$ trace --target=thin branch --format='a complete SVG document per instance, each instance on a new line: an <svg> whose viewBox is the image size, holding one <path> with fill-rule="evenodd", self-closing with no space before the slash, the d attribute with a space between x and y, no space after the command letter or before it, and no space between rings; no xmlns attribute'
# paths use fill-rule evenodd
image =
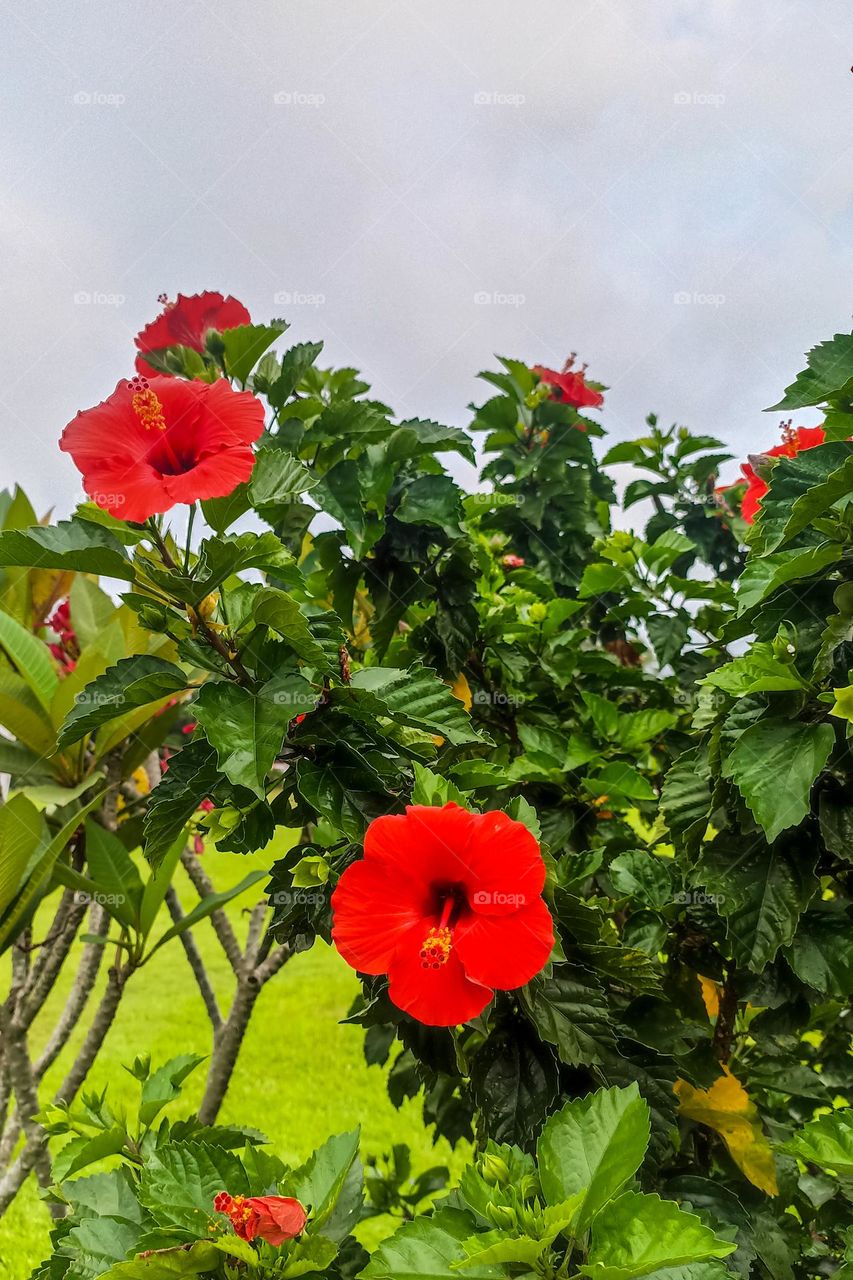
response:
<svg viewBox="0 0 853 1280"><path fill-rule="evenodd" d="M214 991L191 930L188 929L178 936L194 976L215 1034L222 1027L223 1022ZM178 924L185 918L174 887L170 886L165 897L166 904L174 923Z"/></svg>
<svg viewBox="0 0 853 1280"><path fill-rule="evenodd" d="M224 952L235 974L239 974L243 961L243 954L236 935L225 912L220 909L213 912L209 917ZM199 896L203 898L215 892L213 884L201 865L199 858L186 848L182 854L182 863Z"/></svg>

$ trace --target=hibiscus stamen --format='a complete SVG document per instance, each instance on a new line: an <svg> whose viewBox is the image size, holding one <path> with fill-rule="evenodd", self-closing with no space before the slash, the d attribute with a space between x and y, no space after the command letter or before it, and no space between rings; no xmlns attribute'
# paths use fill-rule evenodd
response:
<svg viewBox="0 0 853 1280"><path fill-rule="evenodd" d="M448 927L437 926L429 930L420 950L421 966L426 969L438 969L447 963L452 949L452 936L451 931Z"/></svg>
<svg viewBox="0 0 853 1280"><path fill-rule="evenodd" d="M164 292L157 295L157 301L165 308L171 308L176 304L169 301L168 295Z"/></svg>
<svg viewBox="0 0 853 1280"><path fill-rule="evenodd" d="M132 393L131 406L145 429L166 430L166 422L163 410L163 405L145 378L137 375L128 383L128 388Z"/></svg>

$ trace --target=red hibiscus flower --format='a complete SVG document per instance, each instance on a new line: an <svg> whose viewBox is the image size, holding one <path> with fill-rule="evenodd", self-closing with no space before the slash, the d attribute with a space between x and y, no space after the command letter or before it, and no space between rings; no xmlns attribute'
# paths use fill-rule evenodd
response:
<svg viewBox="0 0 853 1280"><path fill-rule="evenodd" d="M264 407L252 393L234 391L225 379L209 384L165 377L142 378L137 376L130 382L122 381L105 401L90 409L79 412L62 434L60 448L71 455L82 476L86 492L96 504L121 519L140 522L179 503L226 496L250 476L255 459L251 446L264 430Z"/></svg>
<svg viewBox="0 0 853 1280"><path fill-rule="evenodd" d="M490 1001L495 989L510 990L524 985L545 966L553 945L553 923L541 895L546 869L535 838L523 824L498 811L477 815L451 803L442 808L411 806L404 815L380 817L369 825L364 844L364 859L346 868L332 896L333 939L341 955L355 970L372 975L388 974L390 998L396 1006L428 1026L453 1026L476 1017Z"/></svg>
<svg viewBox="0 0 853 1280"><path fill-rule="evenodd" d="M215 1210L228 1216L237 1235L244 1240L251 1241L257 1237L277 1247L301 1233L305 1225L307 1214L300 1202L293 1198L277 1196L249 1197L239 1196L233 1197L224 1191L215 1196L214 1205Z"/></svg>
<svg viewBox="0 0 853 1280"><path fill-rule="evenodd" d="M539 365L533 366L532 371L539 376L540 380L551 387L550 398L559 402L568 404L579 409L583 407L600 407L603 403L604 398L602 393L589 387L584 379L585 367L580 370L571 370L571 359L561 373Z"/></svg>
<svg viewBox="0 0 853 1280"><path fill-rule="evenodd" d="M512 569L524 567L525 563L524 558L514 554L507 554L502 557L501 562L504 568Z"/></svg>
<svg viewBox="0 0 853 1280"><path fill-rule="evenodd" d="M783 443L768 450L762 457L794 457L800 452L824 443L825 433L822 427L792 429L789 425L783 430ZM761 500L768 491L768 483L758 475L750 460L741 467L743 477L747 482L747 487L741 502L741 516L749 524L753 523L758 513Z"/></svg>
<svg viewBox="0 0 853 1280"><path fill-rule="evenodd" d="M141 353L157 351L175 345L186 346L200 353L204 351L206 335L210 330L221 331L251 323L251 317L244 305L229 295L225 298L221 293L209 291L194 295L178 295L176 301L171 303L162 294L158 300L165 305L163 311L136 336L135 344ZM135 361L138 372L149 377L158 373L140 354Z"/></svg>

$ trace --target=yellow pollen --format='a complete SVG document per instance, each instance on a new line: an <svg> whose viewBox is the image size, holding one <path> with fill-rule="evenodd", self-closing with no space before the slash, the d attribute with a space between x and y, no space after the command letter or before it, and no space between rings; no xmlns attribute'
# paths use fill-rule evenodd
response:
<svg viewBox="0 0 853 1280"><path fill-rule="evenodd" d="M432 969L438 969L447 963L452 947L452 937L450 929L446 927L434 927L429 930L420 951L420 956L423 968Z"/></svg>
<svg viewBox="0 0 853 1280"><path fill-rule="evenodd" d="M154 429L165 431L166 423L161 402L153 391L147 389L134 393L132 400L132 408L139 418L143 426L147 429Z"/></svg>

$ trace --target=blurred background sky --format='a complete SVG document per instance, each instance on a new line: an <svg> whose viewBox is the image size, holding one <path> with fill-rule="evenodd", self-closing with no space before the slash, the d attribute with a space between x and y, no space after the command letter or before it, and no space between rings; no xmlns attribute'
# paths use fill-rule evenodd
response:
<svg viewBox="0 0 853 1280"><path fill-rule="evenodd" d="M851 193L853 20L849 0L353 0L182 0L0 0L0 92L2 99L0 222L5 303L0 314L0 437L4 485L20 480L38 507L68 513L80 496L77 472L55 445L64 424L132 371L134 333L158 312L157 294L219 289L243 300L257 321L284 316L293 341L324 339L323 363L356 365L400 414L466 425L469 402L488 393L475 377L499 353L558 367L571 349L589 363L590 376L610 385L603 421L617 439L640 433L647 411L723 437L739 456L777 442L779 415L762 414L799 370L807 347L851 325L853 238Z"/></svg>

